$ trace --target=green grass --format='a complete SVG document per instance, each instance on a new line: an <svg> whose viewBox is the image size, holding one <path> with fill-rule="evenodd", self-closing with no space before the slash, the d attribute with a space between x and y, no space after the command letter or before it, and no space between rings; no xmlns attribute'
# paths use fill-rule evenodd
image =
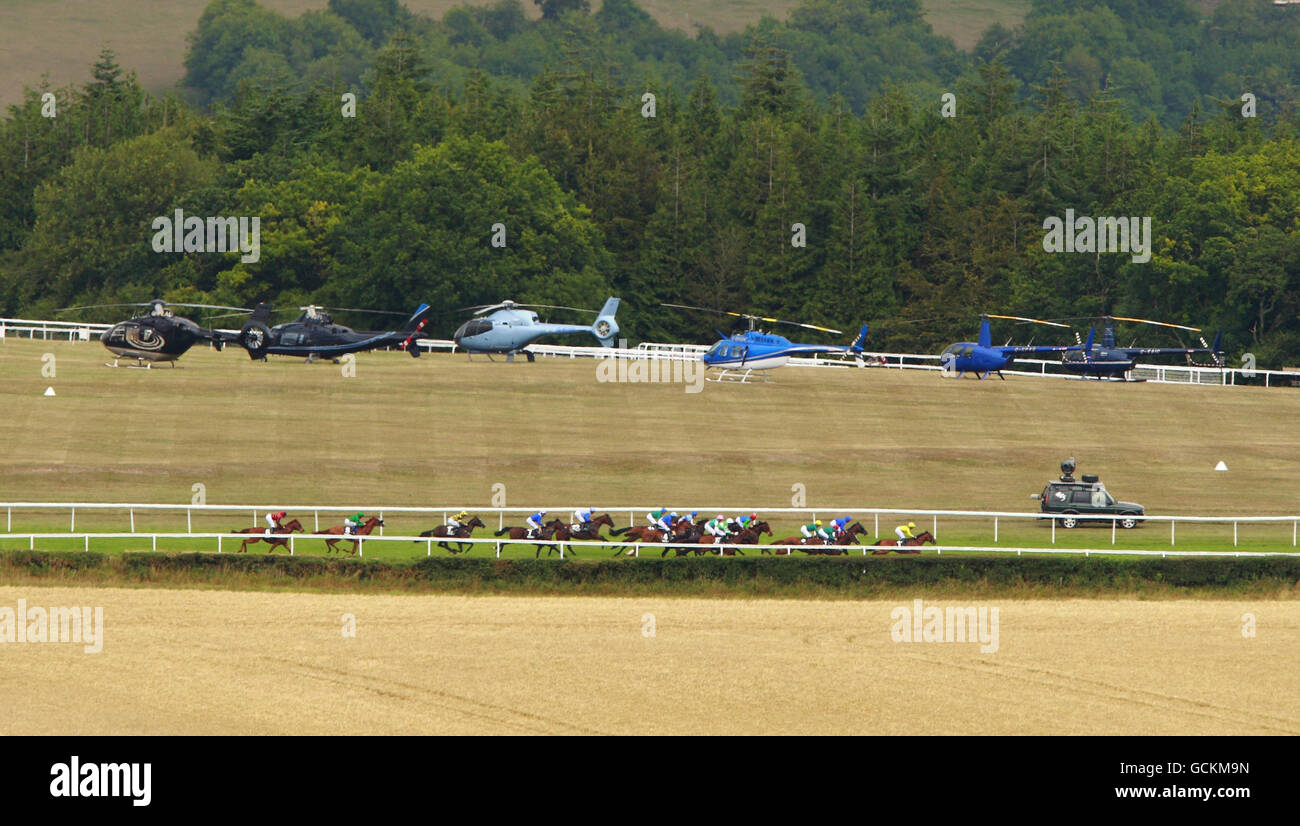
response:
<svg viewBox="0 0 1300 826"><path fill-rule="evenodd" d="M1116 497L1144 503L1152 515L1276 515L1294 513L1300 433L1293 425L1296 396L1288 389L1115 385L1012 377L1006 381L943 380L933 373L785 368L761 386L708 386L699 394L685 394L681 385L602 384L590 360L541 360L533 365L475 362L444 355L413 360L401 353L362 354L354 378L343 378L338 366L281 359L255 364L238 351L195 350L174 370L108 370L99 344L10 340L0 345L0 439L0 501L191 502L193 484L202 483L209 504L443 506L492 504L494 484L503 484L508 506L592 504L627 523L626 506L773 508L792 505L792 486L803 485L808 506L849 513L864 507L1033 511L1029 494L1040 490L1064 456L1076 455L1081 472L1099 472ZM1232 525L1178 525L1179 550L1232 550ZM1238 550L1291 551L1291 525L1240 525ZM990 520L940 519L939 538L946 544L992 545ZM1116 533L1117 548L1168 550L1169 526L1155 523ZM1046 524L1000 522L998 545L1049 546L1051 531ZM67 513L13 512L13 531L68 531ZM1056 531L1057 547L1110 548L1108 527ZM101 532L129 531L126 512L80 512L76 529ZM193 515L194 531L224 531L247 526L253 514ZM186 531L185 513L136 515L136 531ZM441 520L387 514L388 535L414 535ZM426 546L373 543L367 557L401 559L423 556ZM148 550L142 540L93 540L96 551ZM798 520L771 514L776 539L795 533ZM167 550L216 550L214 540L167 543ZM81 551L81 540L40 541L40 547ZM57 356L57 378L40 374L45 352ZM301 553L323 553L319 541L302 540ZM1232 469L1225 474L1210 470L1220 458ZM532 555L532 549L514 546L508 556ZM310 528L313 514L293 513ZM896 520L881 518L882 536Z"/></svg>
<svg viewBox="0 0 1300 826"><path fill-rule="evenodd" d="M156 93L174 87L183 77L187 34L195 29L208 0L170 0L164 4L148 0L115 0L111 3L87 3L82 0L0 0L0 78L0 106L18 102L24 86L38 87L43 73L48 73L53 87L88 81L91 65L103 46L114 48L123 67L136 71L145 88ZM796 0L645 0L642 5L664 25L692 32L695 22L724 33L740 30L767 14L784 20ZM937 33L952 37L961 48L970 48L994 20L1009 26L1022 19L1029 6L1028 0L925 0L927 16ZM439 18L454 5L483 5L490 0L404 0L410 10ZM258 0L263 5L290 16L327 6L326 0ZM539 15L532 2L523 3L532 17Z"/></svg>

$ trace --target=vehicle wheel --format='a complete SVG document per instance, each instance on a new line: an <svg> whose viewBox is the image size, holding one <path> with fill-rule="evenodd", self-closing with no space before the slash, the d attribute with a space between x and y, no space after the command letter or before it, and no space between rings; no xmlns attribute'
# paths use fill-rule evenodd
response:
<svg viewBox="0 0 1300 826"><path fill-rule="evenodd" d="M1133 529L1137 523L1137 519L1131 516L1127 516L1119 520L1120 527L1124 529Z"/></svg>
<svg viewBox="0 0 1300 826"><path fill-rule="evenodd" d="M1068 529L1073 529L1077 527L1078 523L1077 515L1068 515L1061 518L1060 521L1061 527Z"/></svg>

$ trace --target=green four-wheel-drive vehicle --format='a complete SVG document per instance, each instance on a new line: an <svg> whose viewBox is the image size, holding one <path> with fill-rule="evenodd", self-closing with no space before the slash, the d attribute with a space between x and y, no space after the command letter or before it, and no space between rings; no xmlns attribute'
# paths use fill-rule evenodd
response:
<svg viewBox="0 0 1300 826"><path fill-rule="evenodd" d="M1122 528L1129 529L1144 521L1145 509L1141 504L1116 500L1095 475L1084 475L1077 481L1072 477L1073 461L1062 464L1063 475L1057 480L1048 482L1041 493L1032 494L1031 497L1040 501L1040 512L1054 516L1061 527L1068 529L1089 523L1108 527L1113 522ZM1103 519L1084 517L1112 517Z"/></svg>

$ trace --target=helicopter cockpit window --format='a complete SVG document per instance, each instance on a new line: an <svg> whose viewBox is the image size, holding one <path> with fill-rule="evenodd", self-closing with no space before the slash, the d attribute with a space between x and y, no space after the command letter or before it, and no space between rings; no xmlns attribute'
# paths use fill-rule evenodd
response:
<svg viewBox="0 0 1300 826"><path fill-rule="evenodd" d="M968 357L974 354L973 353L974 347L971 345L967 345L962 347L959 354L964 357Z"/></svg>
<svg viewBox="0 0 1300 826"><path fill-rule="evenodd" d="M295 346L301 343L303 337L301 334L293 333L283 333L280 338L280 343L285 346Z"/></svg>
<svg viewBox="0 0 1300 826"><path fill-rule="evenodd" d="M727 346L725 342L718 342L708 351L708 355L712 357L718 357L723 356Z"/></svg>

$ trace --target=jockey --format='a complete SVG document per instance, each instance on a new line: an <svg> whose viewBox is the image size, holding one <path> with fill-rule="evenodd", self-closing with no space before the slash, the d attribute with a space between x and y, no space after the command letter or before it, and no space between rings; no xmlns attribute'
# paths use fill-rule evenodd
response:
<svg viewBox="0 0 1300 826"><path fill-rule="evenodd" d="M268 512L265 517L268 527L265 532L267 536L277 530L282 530L281 521L286 515L285 511Z"/></svg>
<svg viewBox="0 0 1300 826"><path fill-rule="evenodd" d="M723 514L718 514L716 518L711 520L706 523L705 528L706 533L712 536L723 538L730 536L731 532L728 527L728 523Z"/></svg>
<svg viewBox="0 0 1300 826"><path fill-rule="evenodd" d="M468 518L468 512L463 510L459 513L449 517L446 522L446 526L452 529L453 532L463 527Z"/></svg>
<svg viewBox="0 0 1300 826"><path fill-rule="evenodd" d="M651 526L666 531L668 530L668 524L664 521L669 515L669 510L665 506L646 515Z"/></svg>
<svg viewBox="0 0 1300 826"><path fill-rule="evenodd" d="M593 514L594 508L590 507L576 509L573 513L573 522L572 527L574 532L584 531L588 528Z"/></svg>
<svg viewBox="0 0 1300 826"><path fill-rule="evenodd" d="M678 512L672 512L661 519L664 526L665 536L665 540L673 535L674 529L674 524L679 518Z"/></svg>
<svg viewBox="0 0 1300 826"><path fill-rule="evenodd" d="M366 522L364 512L359 512L354 515L345 519L345 535L350 535L355 534L358 529Z"/></svg>
<svg viewBox="0 0 1300 826"><path fill-rule="evenodd" d="M838 536L844 532L848 524L851 520L851 516L844 516L832 521L832 533L836 536Z"/></svg>
<svg viewBox="0 0 1300 826"><path fill-rule="evenodd" d="M529 531L528 538L532 539L536 538L543 526L543 521L546 511L541 511L529 516L526 521L526 525Z"/></svg>
<svg viewBox="0 0 1300 826"><path fill-rule="evenodd" d="M698 511L692 511L687 520L691 525L696 524L696 520L698 515Z"/></svg>
<svg viewBox="0 0 1300 826"><path fill-rule="evenodd" d="M895 533L899 544L903 544L908 539L916 539L912 532L916 527L915 522L910 522L905 525L900 525L895 528Z"/></svg>
<svg viewBox="0 0 1300 826"><path fill-rule="evenodd" d="M800 531L804 538L812 538L815 536L829 541L830 537L829 533L823 528L821 520L817 519L810 523L801 526Z"/></svg>

